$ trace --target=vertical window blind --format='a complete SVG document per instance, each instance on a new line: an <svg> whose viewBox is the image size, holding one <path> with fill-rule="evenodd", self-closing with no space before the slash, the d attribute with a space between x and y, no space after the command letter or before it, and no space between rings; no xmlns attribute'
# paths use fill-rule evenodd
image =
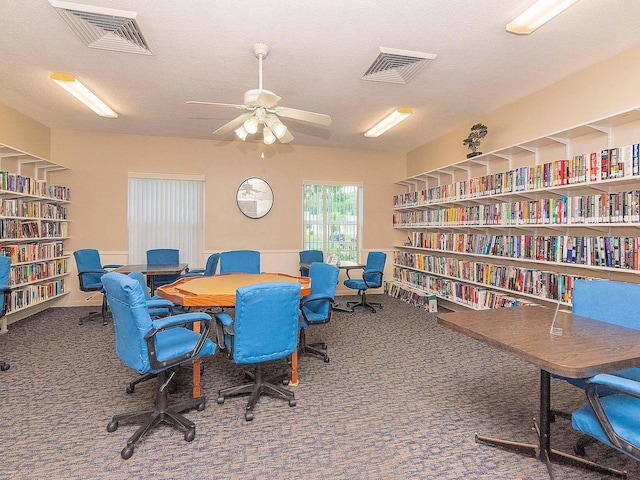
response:
<svg viewBox="0 0 640 480"><path fill-rule="evenodd" d="M128 182L128 223L129 263L146 263L146 250L157 248L179 248L181 262L187 262L191 268L202 267L203 237L203 197L204 183L203 179L148 178L140 174L134 176L130 174Z"/></svg>

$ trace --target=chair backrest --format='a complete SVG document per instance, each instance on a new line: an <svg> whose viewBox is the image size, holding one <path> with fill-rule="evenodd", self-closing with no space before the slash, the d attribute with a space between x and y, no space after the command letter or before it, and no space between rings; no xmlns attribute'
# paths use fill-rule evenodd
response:
<svg viewBox="0 0 640 480"><path fill-rule="evenodd" d="M81 249L73 252L73 254L75 259L80 282L80 289L83 291L88 288L94 290L101 288L101 280L102 274L92 273L84 273L91 271L97 271L104 270L102 266L99 251L95 249Z"/></svg>
<svg viewBox="0 0 640 480"><path fill-rule="evenodd" d="M260 273L260 252L252 250L235 250L233 251L222 252L220 255L220 274L231 273Z"/></svg>
<svg viewBox="0 0 640 480"><path fill-rule="evenodd" d="M311 288L310 295L320 294L329 297L333 299L335 295L339 274L339 268L333 265L318 262L311 264L309 275L311 282ZM323 318L327 318L331 311L331 304L328 299L323 301L312 301L307 303L304 308Z"/></svg>
<svg viewBox="0 0 640 480"><path fill-rule="evenodd" d="M152 327L152 320L147 310L146 297L139 281L126 275L115 272L104 274L102 281L114 321L116 352L120 359L129 367L141 373L150 372L149 354L146 341L144 337Z"/></svg>
<svg viewBox="0 0 640 480"><path fill-rule="evenodd" d="M8 286L9 282L11 259L10 257L0 256L0 286ZM0 290L0 315L3 315L5 310L5 292Z"/></svg>
<svg viewBox="0 0 640 480"><path fill-rule="evenodd" d="M204 271L203 276L214 276L216 272L218 264L220 257L220 253L214 253L209 256L206 263Z"/></svg>
<svg viewBox="0 0 640 480"><path fill-rule="evenodd" d="M365 270L377 270L383 273L386 261L386 253L382 252L369 252L367 259ZM370 274L365 274L363 278L364 278L370 288L377 288L382 286L382 280L383 274L372 273Z"/></svg>
<svg viewBox="0 0 640 480"><path fill-rule="evenodd" d="M150 300L151 296L148 289L144 275L140 272L135 271L137 272L132 272L128 274L129 277L135 279L140 285L145 295L145 300Z"/></svg>
<svg viewBox="0 0 640 480"><path fill-rule="evenodd" d="M243 364L260 363L282 358L295 352L297 348L300 294L301 285L297 282L267 282L238 288L236 293L235 317L234 322L233 359L235 363Z"/></svg>
<svg viewBox="0 0 640 480"><path fill-rule="evenodd" d="M635 299L640 298L640 284L635 284L606 280L576 280L573 287L572 300L572 310L574 314L629 328L640 329L640 312L635 304Z"/></svg>
<svg viewBox="0 0 640 480"><path fill-rule="evenodd" d="M170 249L164 248L162 249L153 249L147 250L146 254L147 260L147 264L151 264L155 265L160 264L179 264L179 249Z"/></svg>
<svg viewBox="0 0 640 480"><path fill-rule="evenodd" d="M299 262L304 263L324 262L324 256L323 251L319 250L304 250L299 252ZM300 272L302 276L309 276L309 269L301 266L300 268Z"/></svg>

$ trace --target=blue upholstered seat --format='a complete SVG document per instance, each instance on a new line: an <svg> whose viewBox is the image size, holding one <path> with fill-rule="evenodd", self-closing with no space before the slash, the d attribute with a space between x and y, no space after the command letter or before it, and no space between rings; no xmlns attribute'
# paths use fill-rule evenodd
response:
<svg viewBox="0 0 640 480"><path fill-rule="evenodd" d="M10 290L9 281L11 261L9 257L4 256L0 256L0 317L5 315L6 310L6 306L5 297ZM9 369L10 365L3 359L0 363L0 371L5 371Z"/></svg>
<svg viewBox="0 0 640 480"><path fill-rule="evenodd" d="M386 253L382 252L369 252L367 259L366 265L362 273L362 278L354 279L350 278L349 270L347 270L347 275L348 279L343 282L346 287L357 291L361 298L361 301L353 301L347 302L347 306L351 308L362 307L368 308L375 313L375 307L382 308L382 304L373 302L367 302L366 295L366 291L371 288L381 288L386 260Z"/></svg>
<svg viewBox="0 0 640 480"><path fill-rule="evenodd" d="M179 249L161 248L159 249L152 249L146 251L147 265L172 265L179 264ZM175 274L165 274L163 275L155 275L153 278L153 283L152 290L160 286L175 282L181 275Z"/></svg>
<svg viewBox="0 0 640 480"><path fill-rule="evenodd" d="M295 406L294 394L274 381L263 379L262 363L278 360L288 356L296 351L298 334L298 322L300 314L300 284L296 282L266 282L238 288L236 292L235 319L226 313L216 313L216 320L222 325L226 350L235 364L253 364L252 382L219 390L218 403L223 403L226 397L244 394L251 394L245 410L245 418L248 422L253 419L253 409L261 394L267 394L289 400L289 406Z"/></svg>
<svg viewBox="0 0 640 480"><path fill-rule="evenodd" d="M152 320L147 307L146 295L138 280L119 273L112 272L103 276L102 281L114 320L116 353L125 365L141 374L152 373L157 374L157 387L154 408L148 412L138 412L113 416L107 427L108 432L113 432L121 425L132 423L143 424L130 438L121 452L122 458L129 459L133 453L135 443L152 428L163 422L171 425L184 432L186 441L192 441L195 435L195 424L179 413L185 410L195 408L202 411L207 403L205 397L201 397L183 400L174 406L169 404L167 388L173 368L201 356L214 354L217 346L207 338L210 327L211 317L204 313L189 313ZM187 326L200 323L201 332L197 333Z"/></svg>
<svg viewBox="0 0 640 480"><path fill-rule="evenodd" d="M309 276L311 280L311 289L310 294L301 300L301 306L302 318L300 322L300 335L298 351L303 354L312 354L320 356L327 364L330 360L326 352L327 346L325 342L314 343L308 344L306 340L306 330L311 327L329 323L332 315L335 292L338 280L339 270L336 266L323 263L312 263L309 272Z"/></svg>
<svg viewBox="0 0 640 480"><path fill-rule="evenodd" d="M260 273L260 252L252 250L234 250L220 253L220 274L233 273L246 273L255 274Z"/></svg>
<svg viewBox="0 0 640 480"><path fill-rule="evenodd" d="M306 263L310 264L315 262L324 263L324 256L323 251L319 250L304 250L299 252L299 263ZM300 267L300 272L301 276L308 277L309 275L309 268L301 266Z"/></svg>
<svg viewBox="0 0 640 480"><path fill-rule="evenodd" d="M190 270L186 273L181 276L182 278L186 277L205 276L215 276L217 268L220 257L220 253L214 253L209 256L204 269L196 269Z"/></svg>
<svg viewBox="0 0 640 480"><path fill-rule="evenodd" d="M99 292L103 294L103 286L101 280L102 276L108 272L108 269L120 267L122 265L102 265L99 252L95 249L80 249L73 252L78 273L79 285L80 290L84 292ZM103 325L107 325L107 304L106 299L103 295L102 307L100 312L91 313L83 318L79 319L78 324L82 325L84 321L93 319L99 316L103 320Z"/></svg>

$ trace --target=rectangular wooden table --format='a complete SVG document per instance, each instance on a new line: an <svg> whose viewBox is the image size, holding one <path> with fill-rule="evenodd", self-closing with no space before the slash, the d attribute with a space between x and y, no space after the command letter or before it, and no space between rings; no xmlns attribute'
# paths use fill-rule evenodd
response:
<svg viewBox="0 0 640 480"><path fill-rule="evenodd" d="M134 264L121 266L114 270L115 271L120 273L127 274L135 271L139 271L147 276L152 296L155 292L155 275L179 275L187 268L188 264L186 263L179 263L177 264Z"/></svg>
<svg viewBox="0 0 640 480"><path fill-rule="evenodd" d="M585 378L601 373L608 373L640 365L640 330L630 329L564 312L559 312L554 326L562 329L562 335L550 335L550 329L554 315L554 309L530 306L476 311L467 311L438 314L438 323L444 326L511 354L540 368L540 413L538 431L538 444L528 444L480 436L476 433L476 441L537 457L546 462L550 476L552 476L551 461L555 461L579 466L602 473L625 476L625 472L607 468L584 459L551 448L550 430L551 402L550 373L572 378Z"/></svg>
<svg viewBox="0 0 640 480"><path fill-rule="evenodd" d="M157 294L173 302L178 305L200 309L212 307L235 307L236 291L239 287L260 283L279 281L299 282L301 286L301 297L309 295L310 291L311 280L307 277L296 277L278 273L264 273L256 274L231 273L220 275L201 277L185 277L171 284L158 287ZM193 397L200 397L200 358L194 361L193 376ZM291 355L291 365L292 369L290 385L298 385L297 362L297 351Z"/></svg>

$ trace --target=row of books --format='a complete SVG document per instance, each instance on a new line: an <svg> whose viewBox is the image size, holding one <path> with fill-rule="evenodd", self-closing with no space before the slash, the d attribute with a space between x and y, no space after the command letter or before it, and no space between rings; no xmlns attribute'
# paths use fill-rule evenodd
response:
<svg viewBox="0 0 640 480"><path fill-rule="evenodd" d="M460 259L455 258L396 251L394 255L394 263L398 266L405 266L429 273L492 286L547 299L559 300L570 304L574 280L583 277L548 271Z"/></svg>
<svg viewBox="0 0 640 480"><path fill-rule="evenodd" d="M570 159L562 159L534 166L517 168L509 171L482 176L429 188L419 191L404 193L393 197L394 208L409 207L459 199L475 198L489 195L536 190L575 184L588 183L640 175L640 143L575 156Z"/></svg>
<svg viewBox="0 0 640 480"><path fill-rule="evenodd" d="M35 201L30 201L19 199L2 199L0 202L0 216L11 217L19 217L42 218L63 220L67 219L67 208L57 204Z"/></svg>
<svg viewBox="0 0 640 480"><path fill-rule="evenodd" d="M2 245L1 249L3 255L11 258L11 264L35 261L53 259L64 255L64 246L62 241L55 241L57 242L33 243Z"/></svg>
<svg viewBox="0 0 640 480"><path fill-rule="evenodd" d="M427 292L413 288L409 288L401 283L385 281L384 284L384 293L394 298L396 298L406 303L425 310L431 313L437 312L437 299L436 295L427 293Z"/></svg>
<svg viewBox="0 0 640 480"><path fill-rule="evenodd" d="M44 262L31 263L12 267L10 271L9 285L15 286L44 279L53 276L67 273L67 259L58 259Z"/></svg>
<svg viewBox="0 0 640 480"><path fill-rule="evenodd" d="M423 289L428 293L433 293L440 297L450 301L477 309L488 309L535 305L530 301L502 292L493 291L484 287L462 282L452 279L434 276L424 272L416 272L394 267L394 280L412 286Z"/></svg>
<svg viewBox="0 0 640 480"><path fill-rule="evenodd" d="M38 284L30 285L24 287L11 290L7 304L7 313L33 305L62 294L65 292L65 286L64 279L62 278L50 282Z"/></svg>
<svg viewBox="0 0 640 480"><path fill-rule="evenodd" d="M48 221L41 220L37 221L30 221L11 219L0 219L0 237L4 239L35 238L55 238L68 236L68 226L66 222Z"/></svg>
<svg viewBox="0 0 640 480"><path fill-rule="evenodd" d="M581 236L559 235L555 236L537 235L498 235L463 233L413 232L409 237L411 246L450 252L495 256L507 258L546 261L581 265L640 270L640 237L626 236Z"/></svg>
<svg viewBox="0 0 640 480"><path fill-rule="evenodd" d="M478 225L497 226L524 225L570 225L612 223L632 223L640 221L640 189L615 193L601 193L578 196L566 196L558 198L546 198L538 200L528 200L464 206L454 206L447 208L393 212L393 226L398 227L425 226L453 226Z"/></svg>
<svg viewBox="0 0 640 480"><path fill-rule="evenodd" d="M17 174L13 174L6 171L0 171L0 189L2 190L21 193L27 195L46 197L66 201L70 201L70 192L67 187L56 185L49 185L45 180L37 180Z"/></svg>

